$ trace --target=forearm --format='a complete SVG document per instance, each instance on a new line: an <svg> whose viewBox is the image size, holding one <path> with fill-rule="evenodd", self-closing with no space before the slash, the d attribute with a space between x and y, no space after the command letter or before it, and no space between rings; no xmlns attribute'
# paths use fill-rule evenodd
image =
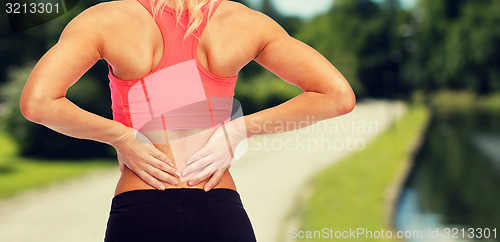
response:
<svg viewBox="0 0 500 242"><path fill-rule="evenodd" d="M305 92L277 106L260 111L243 117L235 121L236 125L246 138L258 135L285 132L290 131L306 127L320 121L342 115L348 113L353 109L355 100L354 100L352 92L340 93L334 96L315 92Z"/></svg>
<svg viewBox="0 0 500 242"><path fill-rule="evenodd" d="M127 132L127 127L120 123L91 113L80 108L66 98L62 97L57 99L41 101L40 100L36 103L24 104L21 108L26 118L32 121L43 125L57 132L76 138L92 140L108 144L113 144L123 139Z"/></svg>

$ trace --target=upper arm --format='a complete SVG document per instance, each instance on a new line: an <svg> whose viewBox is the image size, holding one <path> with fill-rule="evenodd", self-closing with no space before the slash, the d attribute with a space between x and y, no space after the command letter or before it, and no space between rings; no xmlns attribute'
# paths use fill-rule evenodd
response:
<svg viewBox="0 0 500 242"><path fill-rule="evenodd" d="M101 58L101 34L102 28L98 26L98 22L103 16L99 7L93 7L84 11L70 22L63 31L57 43L47 52L43 56L37 63L28 79L21 98L21 109L28 101L36 102L64 97L68 88L72 85L89 69Z"/></svg>
<svg viewBox="0 0 500 242"><path fill-rule="evenodd" d="M338 94L339 92L343 94L352 92L351 87L341 73L322 55L317 51L308 45L290 36L283 28L270 18L262 14L259 21L260 22L261 50L255 59L260 64L284 80L299 87L305 91L312 91L327 94Z"/></svg>

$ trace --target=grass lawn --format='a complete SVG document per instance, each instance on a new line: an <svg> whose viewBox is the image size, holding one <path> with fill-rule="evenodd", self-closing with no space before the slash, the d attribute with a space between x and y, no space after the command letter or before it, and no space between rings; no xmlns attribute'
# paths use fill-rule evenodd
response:
<svg viewBox="0 0 500 242"><path fill-rule="evenodd" d="M41 160L19 157L17 154L17 145L4 133L0 132L0 198L11 196L19 192L29 189L45 186L49 184L78 176L101 169L110 168L114 166L115 162L102 159L78 161L62 160L55 161Z"/></svg>
<svg viewBox="0 0 500 242"><path fill-rule="evenodd" d="M339 231L361 228L372 231L386 231L391 228L389 224L386 211L388 190L394 183L399 173L405 166L410 158L411 150L419 134L424 131L425 126L429 119L429 110L423 107L412 107L403 118L384 133L379 136L362 151L353 154L342 161L324 170L312 179L311 184L313 193L307 200L301 215L301 230L306 231L320 230L324 228L329 228ZM368 239L362 237L351 239L340 239L344 241L394 241L387 239Z"/></svg>

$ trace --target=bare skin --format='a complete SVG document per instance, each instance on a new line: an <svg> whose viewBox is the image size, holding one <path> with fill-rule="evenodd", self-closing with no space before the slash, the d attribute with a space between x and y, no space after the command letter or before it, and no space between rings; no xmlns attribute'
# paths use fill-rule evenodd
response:
<svg viewBox="0 0 500 242"><path fill-rule="evenodd" d="M208 170L204 176L192 180L192 184L187 181L180 182L177 167L202 148L212 136L213 129L200 132L196 130L173 130L166 132L171 140L165 144L148 145L137 141L133 130L119 123L93 114L81 109L65 97L67 89L100 59L106 60L112 67L114 75L123 80L141 79L154 69L162 57L163 45L161 33L151 15L136 0L125 0L98 4L84 11L66 26L57 44L44 55L34 68L23 91L20 104L21 110L25 117L30 120L72 137L94 140L112 145L119 154L119 160L124 168L116 189L115 194L138 189L201 188L208 190L215 188L237 189L227 168ZM302 122L306 126L312 124L311 116L315 122L349 113L355 105L355 96L349 84L338 70L319 53L307 45L291 37L272 19L239 3L223 0L201 37L198 53L201 65L214 74L223 77L234 77L245 65L254 60L286 81L301 88L304 93L280 105L237 119L245 124L244 130L234 131L244 137L292 130L291 126L280 129L280 122ZM196 168L201 168L212 162L206 160L190 164ZM206 148L205 153L211 152ZM266 124L266 129L261 128Z"/></svg>

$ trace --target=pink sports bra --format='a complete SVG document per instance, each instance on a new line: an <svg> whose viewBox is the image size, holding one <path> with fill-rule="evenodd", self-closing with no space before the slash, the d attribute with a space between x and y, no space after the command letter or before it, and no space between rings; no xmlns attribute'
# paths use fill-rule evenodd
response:
<svg viewBox="0 0 500 242"><path fill-rule="evenodd" d="M203 6L202 11L204 15L203 21L199 28L184 40L188 18L188 11L181 12L180 24L178 24L174 14L174 10L166 6L164 12L156 15L155 20L161 32L163 40L163 55L157 67L148 75L138 80L123 81L114 76L109 65L109 74L113 115L114 120L134 129L144 131L154 131L174 129L201 129L213 127L230 120L234 93L237 76L231 77L220 77L206 70L200 63L197 53L199 39L208 21L219 5L222 0L217 0L214 4L211 13L209 13L209 4ZM151 14L152 8L149 0L138 0Z"/></svg>

